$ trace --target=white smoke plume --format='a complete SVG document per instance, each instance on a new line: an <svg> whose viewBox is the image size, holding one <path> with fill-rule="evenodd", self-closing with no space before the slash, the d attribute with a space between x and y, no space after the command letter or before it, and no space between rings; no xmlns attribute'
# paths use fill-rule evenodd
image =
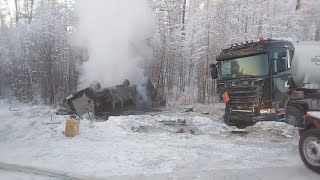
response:
<svg viewBox="0 0 320 180"><path fill-rule="evenodd" d="M89 60L80 66L80 76L78 89L82 89L90 86L94 82L99 81L102 87L109 87L121 84L125 79L129 80L131 84L137 84L142 83L146 80L142 66L148 60L152 59L152 54L151 50L147 45L146 40L152 31L153 22L152 13L148 6L144 0L78 0L79 25L76 30L76 45L83 46L88 48Z"/></svg>

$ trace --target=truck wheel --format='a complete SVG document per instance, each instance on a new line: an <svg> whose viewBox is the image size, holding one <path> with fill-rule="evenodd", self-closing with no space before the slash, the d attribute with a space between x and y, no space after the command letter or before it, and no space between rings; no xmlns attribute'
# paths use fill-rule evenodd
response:
<svg viewBox="0 0 320 180"><path fill-rule="evenodd" d="M300 138L299 143L299 150L301 158L305 165L312 170L320 174L320 130L312 129L304 132Z"/></svg>
<svg viewBox="0 0 320 180"><path fill-rule="evenodd" d="M304 120L303 115L300 110L294 107L287 107L286 112L286 118L285 122L292 125L303 128L304 124Z"/></svg>
<svg viewBox="0 0 320 180"><path fill-rule="evenodd" d="M226 125L231 126L235 126L235 123L232 121L231 121L228 113L225 113L224 117L223 115L223 119Z"/></svg>

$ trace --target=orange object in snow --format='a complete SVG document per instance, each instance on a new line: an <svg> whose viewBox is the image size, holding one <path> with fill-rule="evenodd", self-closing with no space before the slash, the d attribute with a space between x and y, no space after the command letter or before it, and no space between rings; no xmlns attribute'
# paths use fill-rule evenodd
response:
<svg viewBox="0 0 320 180"><path fill-rule="evenodd" d="M65 131L64 133L66 137L73 137L79 134L79 126L80 122L79 120L71 119L67 119L66 122Z"/></svg>
<svg viewBox="0 0 320 180"><path fill-rule="evenodd" d="M227 91L223 93L222 96L223 102L226 103L230 101L230 98L228 92Z"/></svg>

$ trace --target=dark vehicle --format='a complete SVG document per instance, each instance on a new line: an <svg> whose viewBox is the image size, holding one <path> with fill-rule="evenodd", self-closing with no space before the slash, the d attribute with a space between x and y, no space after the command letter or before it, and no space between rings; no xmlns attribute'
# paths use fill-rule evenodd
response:
<svg viewBox="0 0 320 180"><path fill-rule="evenodd" d="M294 82L292 76L294 76L302 84L306 83L309 79L303 73L307 71L314 71L318 74L306 74L311 78L315 78L319 75L320 66L316 67L312 60L319 51L315 51L303 53L296 53L296 46L300 50L300 46L284 40L261 39L257 42L246 42L239 44L233 45L226 49L224 49L216 59L217 63L210 65L212 78L217 80L217 90L221 98L226 104L225 113L224 117L226 124L241 127L245 127L259 121L283 121L296 126L303 127L303 115L312 103L318 105L319 99L314 100L319 88L315 87L306 87ZM300 72L292 75L292 62L295 58L297 63L301 63L298 67L305 67ZM320 48L317 44L315 47Z"/></svg>
<svg viewBox="0 0 320 180"><path fill-rule="evenodd" d="M122 85L118 85L114 87L107 88L101 89L100 85L101 84L97 83L88 88L82 90L68 96L64 101L65 106L66 106L71 114L75 114L81 117L84 115L92 117L98 116L121 115L122 111L135 110L141 110L144 108L152 107L154 99L157 95L157 91L149 79L147 83L139 85L134 85L130 86L130 83L127 79Z"/></svg>
<svg viewBox="0 0 320 180"><path fill-rule="evenodd" d="M300 155L305 165L312 170L320 174L320 111L311 111L306 114L305 119L305 127L299 131L301 136L299 142L299 149Z"/></svg>

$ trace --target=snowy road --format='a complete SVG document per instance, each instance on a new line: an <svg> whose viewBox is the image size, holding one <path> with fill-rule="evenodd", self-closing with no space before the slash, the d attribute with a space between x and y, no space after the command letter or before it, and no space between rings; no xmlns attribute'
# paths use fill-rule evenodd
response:
<svg viewBox="0 0 320 180"><path fill-rule="evenodd" d="M210 115L204 116L197 112L181 113L180 111L170 112L153 116L149 115L111 117L105 122L99 122L81 121L80 135L73 138L65 138L63 134L65 116L55 116L50 108L41 106L31 106L21 105L15 108L20 111L8 111L8 104L0 101L0 162L43 168L59 172L67 172L88 177L120 179L238 179L319 179L318 175L305 168L298 154L298 136L297 129L286 124L273 122L261 123L246 129L246 133L240 133L237 128L225 126L220 120L224 108L218 105ZM179 134L174 132L181 127L163 125L162 121L175 120L184 118L188 124L184 127L185 133ZM8 179L16 179L17 174L1 170L0 177L4 176ZM47 124L53 122L62 122L62 124ZM195 133L190 133L191 128Z"/></svg>
<svg viewBox="0 0 320 180"><path fill-rule="evenodd" d="M183 170L178 172L167 174L145 175L118 176L107 177L108 179L117 180L146 180L151 179L155 180L170 179L180 180L197 179L214 179L233 180L237 179L254 180L271 180L269 179L278 180L288 179L293 180L304 180L302 179L314 180L319 179L319 175L312 172L304 166L295 166L293 167L283 167L271 168L249 169L218 170L196 171L185 171ZM87 179L94 180L98 180L105 179L102 177L95 177L93 176L89 177L79 175L77 178L74 174L75 179L67 175L66 178L61 178L64 176L49 176L45 174L47 173L42 174L38 172L38 174L15 171L5 171L0 169L0 174L2 179L15 180L51 180L68 179L83 180Z"/></svg>
<svg viewBox="0 0 320 180"><path fill-rule="evenodd" d="M303 166L297 166L293 167L286 167L270 168L248 169L219 170L200 171L192 171L184 172L186 171L179 172L172 174L161 175L147 176L135 176L134 178L126 176L119 177L115 177L111 178L116 180L125 179L146 179L144 180L151 179L155 180L168 179L182 180L201 179L206 179L210 180L214 179L225 180L282 180L288 179L293 180L318 180L319 176Z"/></svg>
<svg viewBox="0 0 320 180"><path fill-rule="evenodd" d="M27 173L11 171L8 171L0 169L0 178L6 180L58 180L58 178L51 177L40 175L35 174L31 173Z"/></svg>

